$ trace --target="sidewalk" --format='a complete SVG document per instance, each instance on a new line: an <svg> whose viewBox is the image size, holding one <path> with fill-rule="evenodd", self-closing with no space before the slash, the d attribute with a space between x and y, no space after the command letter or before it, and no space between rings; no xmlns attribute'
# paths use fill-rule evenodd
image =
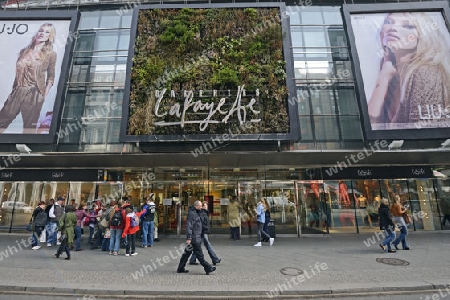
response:
<svg viewBox="0 0 450 300"><path fill-rule="evenodd" d="M324 237L276 238L273 246L253 247L256 238L247 238L237 241L212 236L210 239L216 252L222 261L217 267L217 271L207 276L200 265L196 266L187 265L188 274L176 273L184 239L168 238L161 237L161 242L155 243L155 247L144 249L137 247L138 255L134 257L112 256L98 250L71 251L72 260L64 261L65 253L58 260L54 256L57 247L45 247L40 250L20 249L29 235L0 233L0 291L49 292L88 295L114 295L122 298L126 295L145 295L163 299L182 298L188 296L197 299L201 296L206 298L240 296L247 299L278 298L282 299L289 295L306 295L396 291L429 290L445 289L450 283L450 232L414 232L407 236L411 251L400 250L395 253L382 253L376 234L334 235ZM406 266L389 265L377 262L377 258L398 258L410 263ZM371 240L375 241L373 245L367 246ZM299 269L305 272L299 277ZM210 260L205 250L206 258Z"/></svg>

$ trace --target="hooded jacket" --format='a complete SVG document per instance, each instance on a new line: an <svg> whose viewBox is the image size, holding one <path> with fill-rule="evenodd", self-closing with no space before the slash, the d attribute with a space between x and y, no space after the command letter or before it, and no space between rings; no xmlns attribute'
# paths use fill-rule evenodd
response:
<svg viewBox="0 0 450 300"><path fill-rule="evenodd" d="M122 206L123 211L126 215L125 218L123 218L125 225L124 224L124 229L122 234L122 238L125 238L126 235L129 234L131 235L136 233L140 229L139 224L135 227L130 227L131 217L132 217L131 214L133 214L137 217L139 218L142 215L146 213L146 209L145 209L140 212L134 212L129 214L126 214L125 210L126 206L127 207L131 205L126 205L125 208Z"/></svg>

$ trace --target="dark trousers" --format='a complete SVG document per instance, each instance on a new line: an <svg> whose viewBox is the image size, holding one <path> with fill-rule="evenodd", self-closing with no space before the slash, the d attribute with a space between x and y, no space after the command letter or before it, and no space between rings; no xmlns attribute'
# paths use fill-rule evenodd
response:
<svg viewBox="0 0 450 300"><path fill-rule="evenodd" d="M69 257L70 259L70 250L67 241L67 237L63 240L62 240L56 253L56 256L60 256L63 250L66 252L68 258Z"/></svg>
<svg viewBox="0 0 450 300"><path fill-rule="evenodd" d="M136 234L129 234L127 235L126 236L126 254L133 254L135 251L135 238ZM131 248L131 253L130 251Z"/></svg>
<svg viewBox="0 0 450 300"><path fill-rule="evenodd" d="M187 245L181 258L179 263L178 268L179 271L184 270L187 262L192 253L193 252L200 263L203 267L206 273L212 270L212 267L204 258L203 252L201 247L201 243L192 243L189 245Z"/></svg>
<svg viewBox="0 0 450 300"><path fill-rule="evenodd" d="M446 222L446 220L448 220L450 224L450 214L445 214L442 222L442 226L445 226Z"/></svg>
<svg viewBox="0 0 450 300"><path fill-rule="evenodd" d="M231 237L233 240L237 240L240 239L240 235L239 231L240 227L230 227L231 233Z"/></svg>

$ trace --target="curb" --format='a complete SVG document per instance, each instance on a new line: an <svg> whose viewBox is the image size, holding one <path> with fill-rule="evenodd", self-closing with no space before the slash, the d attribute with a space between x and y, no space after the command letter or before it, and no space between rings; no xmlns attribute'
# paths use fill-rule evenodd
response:
<svg viewBox="0 0 450 300"><path fill-rule="evenodd" d="M317 298L325 297L330 298L356 297L360 296L383 295L392 295L433 293L437 290L449 287L445 285L430 285L416 286L382 287L339 289L308 290L288 291L282 292L281 294L269 296L266 292L254 291L185 291L181 291L175 292L171 291L131 290L118 290L111 294L111 289L83 289L69 288L47 287L31 287L7 285L0 285L0 295L11 295L72 296L70 297L78 296L84 299L84 296L95 297L94 299L125 299L131 296L137 299L181 299L185 300L192 299L202 299L206 300L211 299L252 299L256 300L273 298L284 299Z"/></svg>

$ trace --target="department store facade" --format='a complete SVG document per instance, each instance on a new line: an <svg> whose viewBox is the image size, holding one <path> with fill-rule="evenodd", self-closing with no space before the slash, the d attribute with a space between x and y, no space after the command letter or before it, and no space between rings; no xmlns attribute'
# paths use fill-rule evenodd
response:
<svg viewBox="0 0 450 300"><path fill-rule="evenodd" d="M398 194L404 204L410 204L413 223L410 230L449 230L450 224L441 225L444 215L449 212L450 176L449 148L441 146L450 136L430 139L419 131L415 138L404 139L401 148L388 147L395 139L390 135L372 140L364 134L363 122L352 63L341 11L342 2L330 2L319 5L295 5L286 1L286 11L289 16L289 61L292 75L286 79L297 95L306 100L285 104L294 107L290 112L292 134L280 138L275 134L265 138L233 140L232 136L241 128L227 128L228 137L220 141L211 136L193 139L182 135L174 135L167 139L125 140L120 136L124 121L123 106L128 105L127 70L135 4L112 2L63 2L39 2L20 2L19 9L11 3L4 5L4 14L13 11L43 12L61 9L78 12L79 16L68 61L68 75L60 95L63 100L55 141L48 143L31 142L16 140L12 143L4 140L0 146L2 168L0 172L1 203L12 202L23 203L12 211L3 207L0 223L1 230L17 230L25 227L30 217L27 207L35 207L38 201L63 196L79 203L100 199L104 202L125 197L139 208L151 191L158 197L160 234L183 235L188 206L196 200L211 201L212 234L228 234L227 207L230 197L237 196L242 203L242 234L256 233L254 219L249 222L247 217L260 197L264 197L269 201L277 235L300 236L304 234L357 233L378 230L377 208L381 197L391 200ZM20 153L15 146L25 142L32 153ZM272 118L277 118L277 112L271 112Z"/></svg>

